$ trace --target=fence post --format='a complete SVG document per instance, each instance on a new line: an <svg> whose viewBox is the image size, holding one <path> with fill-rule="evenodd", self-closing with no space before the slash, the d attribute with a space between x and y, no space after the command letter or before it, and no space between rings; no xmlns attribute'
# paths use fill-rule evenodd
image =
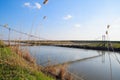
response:
<svg viewBox="0 0 120 80"><path fill-rule="evenodd" d="M11 29L9 27L8 31L9 29L8 38L8 46L12 45L10 43L10 33Z"/></svg>

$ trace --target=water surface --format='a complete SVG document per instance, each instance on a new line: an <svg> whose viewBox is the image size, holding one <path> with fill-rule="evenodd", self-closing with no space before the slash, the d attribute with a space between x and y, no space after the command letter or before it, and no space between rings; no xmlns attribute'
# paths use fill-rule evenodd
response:
<svg viewBox="0 0 120 80"><path fill-rule="evenodd" d="M77 76L81 76L86 80L120 80L120 65L119 61L120 59L120 55L119 53L103 51L91 50L82 49L70 48L61 47L47 46L32 46L28 47L31 54L31 55L35 57L38 64L40 64L44 66L48 65L50 62L50 64L54 64L63 63L69 61L74 61L80 59L86 58L98 55L102 55L102 56L97 57L81 61L79 61L69 64L68 69L71 72L77 75Z"/></svg>

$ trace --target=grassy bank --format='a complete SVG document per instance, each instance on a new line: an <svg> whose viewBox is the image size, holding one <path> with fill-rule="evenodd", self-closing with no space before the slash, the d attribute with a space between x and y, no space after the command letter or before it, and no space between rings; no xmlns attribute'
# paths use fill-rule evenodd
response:
<svg viewBox="0 0 120 80"><path fill-rule="evenodd" d="M42 42L41 45L50 45L64 47L77 48L89 49L96 50L100 50L109 51L107 50L111 51L120 52L120 41L50 41L46 42Z"/></svg>
<svg viewBox="0 0 120 80"><path fill-rule="evenodd" d="M88 42L83 43L75 42L71 44L58 44L60 45L56 44L54 45L57 46L64 47L77 48L89 49L96 50L100 50L109 51L107 50L111 51L120 52L120 43L112 43L104 42L106 43L102 42L94 42L88 43L90 42L86 43Z"/></svg>
<svg viewBox="0 0 120 80"><path fill-rule="evenodd" d="M14 50L9 47L4 47L4 45L0 40L0 80L55 80L49 76L47 76L40 71L40 67L37 66L35 62L31 60L31 62L29 57L25 57L24 55L24 58L19 55Z"/></svg>

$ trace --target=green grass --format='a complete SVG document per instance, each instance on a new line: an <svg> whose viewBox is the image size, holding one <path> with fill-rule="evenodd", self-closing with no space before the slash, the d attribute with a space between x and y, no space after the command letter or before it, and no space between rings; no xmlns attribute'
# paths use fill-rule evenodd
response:
<svg viewBox="0 0 120 80"><path fill-rule="evenodd" d="M114 43L111 45L115 48L120 48L120 43Z"/></svg>
<svg viewBox="0 0 120 80"><path fill-rule="evenodd" d="M52 77L48 76L47 76L40 71L38 69L38 65L37 67L35 63L31 63L27 61L18 55L8 47L0 47L0 80L54 80Z"/></svg>
<svg viewBox="0 0 120 80"><path fill-rule="evenodd" d="M104 47L104 43L91 43L86 46L95 47ZM120 43L111 43L113 48L120 48ZM108 43L105 43L105 47L108 47Z"/></svg>

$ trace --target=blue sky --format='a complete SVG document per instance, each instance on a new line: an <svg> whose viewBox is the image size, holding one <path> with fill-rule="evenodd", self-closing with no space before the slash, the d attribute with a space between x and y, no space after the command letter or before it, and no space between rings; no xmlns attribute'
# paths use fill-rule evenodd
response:
<svg viewBox="0 0 120 80"><path fill-rule="evenodd" d="M0 24L5 25L3 24L7 24L10 26L9 27L25 32L30 33L34 35L42 37L46 39L57 40L92 40L101 39L102 35L104 35L106 30L106 27L108 24L111 25L109 31L109 38L112 40L120 40L119 33L120 35L120 0L49 0L47 4L45 5L42 4L44 0L0 0ZM13 38L15 39L19 37L13 33L14 34ZM46 19L43 19L44 16L46 16ZM31 31L32 28L32 33Z"/></svg>

